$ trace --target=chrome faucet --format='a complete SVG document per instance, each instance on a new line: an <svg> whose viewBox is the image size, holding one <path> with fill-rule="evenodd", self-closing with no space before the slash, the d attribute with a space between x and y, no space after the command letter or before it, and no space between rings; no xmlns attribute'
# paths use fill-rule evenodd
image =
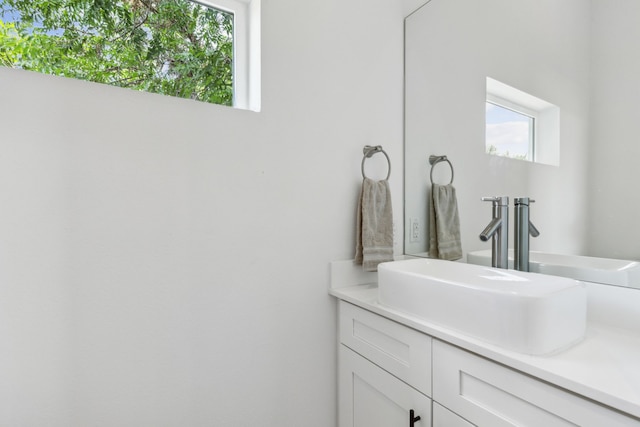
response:
<svg viewBox="0 0 640 427"><path fill-rule="evenodd" d="M514 269L529 272L529 237L536 237L540 234L536 227L531 222L529 218L529 204L536 201L526 197L524 198L515 198L514 203L514 211L515 215L514 226Z"/></svg>
<svg viewBox="0 0 640 427"><path fill-rule="evenodd" d="M508 233L509 229L508 224L508 216L509 198L506 196L500 196L498 197L483 197L481 201L491 201L493 205L492 212L492 220L485 229L479 235L481 241L487 241L492 237L492 267L508 269Z"/></svg>

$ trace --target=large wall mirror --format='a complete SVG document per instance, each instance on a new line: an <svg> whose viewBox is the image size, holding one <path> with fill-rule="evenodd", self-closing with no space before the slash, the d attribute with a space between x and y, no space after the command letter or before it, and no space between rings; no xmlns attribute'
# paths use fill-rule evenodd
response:
<svg viewBox="0 0 640 427"><path fill-rule="evenodd" d="M540 237L531 240L531 250L640 261L640 233L636 224L640 214L640 144L636 141L640 133L640 54L640 3L635 0L482 0L431 0L406 19L405 78L405 254L427 256L429 239L428 220L431 175L436 183L448 183L452 175L447 163L438 163L432 172L428 159L432 155L446 155L454 169L463 253L490 248L490 243L480 241L478 235L491 219L491 205L480 200L484 196L530 197L536 201L531 207L530 217L540 231ZM488 154L485 143L488 78L555 105L559 112L558 145L553 162L536 162ZM508 233L513 247L513 230Z"/></svg>

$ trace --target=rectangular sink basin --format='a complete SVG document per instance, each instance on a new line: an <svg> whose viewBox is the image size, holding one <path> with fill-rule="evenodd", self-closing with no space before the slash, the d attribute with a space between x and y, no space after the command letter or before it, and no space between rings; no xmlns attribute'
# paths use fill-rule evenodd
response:
<svg viewBox="0 0 640 427"><path fill-rule="evenodd" d="M509 350L532 355L547 355L566 349L583 339L586 328L587 297L585 285L578 281L566 278L494 268L434 259L413 259L379 264L378 269L379 301L382 305L459 332Z"/></svg>
<svg viewBox="0 0 640 427"><path fill-rule="evenodd" d="M640 263L635 261L551 253L530 251L530 271L540 273L572 278L584 281L629 287L640 288ZM467 253L467 263L487 266L491 266L491 250L481 250ZM513 250L509 250L509 268L513 268Z"/></svg>

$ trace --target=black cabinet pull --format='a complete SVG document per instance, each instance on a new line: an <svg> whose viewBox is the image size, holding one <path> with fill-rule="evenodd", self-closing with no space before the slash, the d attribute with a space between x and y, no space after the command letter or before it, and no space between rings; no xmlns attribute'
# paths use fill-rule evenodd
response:
<svg viewBox="0 0 640 427"><path fill-rule="evenodd" d="M415 427L415 422L419 421L422 418L419 416L415 416L415 412L412 408L410 411L410 420L409 427Z"/></svg>

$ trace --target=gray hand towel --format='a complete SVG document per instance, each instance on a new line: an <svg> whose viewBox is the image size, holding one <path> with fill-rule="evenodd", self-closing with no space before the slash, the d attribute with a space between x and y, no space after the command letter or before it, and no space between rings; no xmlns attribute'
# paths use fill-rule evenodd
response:
<svg viewBox="0 0 640 427"><path fill-rule="evenodd" d="M357 230L355 263L363 265L364 271L376 271L379 263L393 260L393 221L390 188L387 180L375 181L365 177L362 187L358 204L357 217Z"/></svg>
<svg viewBox="0 0 640 427"><path fill-rule="evenodd" d="M429 257L447 260L456 260L462 258L462 252L460 232L460 226L455 188L451 184L445 185L433 184L431 192L430 235Z"/></svg>

